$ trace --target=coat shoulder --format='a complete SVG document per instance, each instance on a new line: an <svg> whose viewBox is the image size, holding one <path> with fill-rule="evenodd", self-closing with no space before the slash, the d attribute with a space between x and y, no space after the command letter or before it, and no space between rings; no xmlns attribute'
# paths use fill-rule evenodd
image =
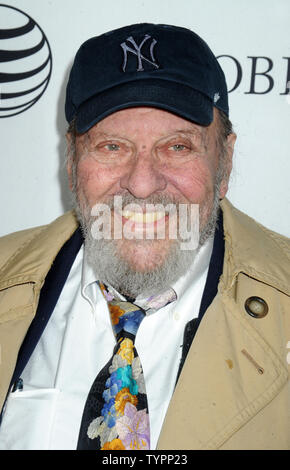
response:
<svg viewBox="0 0 290 470"><path fill-rule="evenodd" d="M259 226L262 231L271 239L276 243L278 249L282 250L290 261L290 239L283 235L273 231L269 229L258 223Z"/></svg>
<svg viewBox="0 0 290 470"><path fill-rule="evenodd" d="M76 229L78 225L74 212L70 211L59 217L55 220L48 224L19 231L6 235L0 238L0 272L4 271L7 264L9 264L22 253L27 253L39 250L39 246L45 252L54 251L60 248L63 244L72 234Z"/></svg>
<svg viewBox="0 0 290 470"><path fill-rule="evenodd" d="M0 237L0 268L13 256L20 251L36 237L42 233L49 225L44 225L19 231Z"/></svg>
<svg viewBox="0 0 290 470"><path fill-rule="evenodd" d="M232 206L232 210L241 221L241 225L247 229L248 233L252 235L253 239L256 241L257 245L263 246L263 242L266 242L268 247L277 255L279 252L285 256L290 259L290 240L289 238L266 227L248 215L244 213L236 208Z"/></svg>

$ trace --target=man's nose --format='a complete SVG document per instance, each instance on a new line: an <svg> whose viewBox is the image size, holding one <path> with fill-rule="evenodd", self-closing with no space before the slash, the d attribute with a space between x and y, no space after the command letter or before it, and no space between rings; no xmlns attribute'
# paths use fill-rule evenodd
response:
<svg viewBox="0 0 290 470"><path fill-rule="evenodd" d="M129 191L134 197L144 199L158 191L163 191L167 185L165 177L163 176L158 168L158 163L153 155L149 155L141 152L136 156L135 160L123 176L120 181L121 188Z"/></svg>

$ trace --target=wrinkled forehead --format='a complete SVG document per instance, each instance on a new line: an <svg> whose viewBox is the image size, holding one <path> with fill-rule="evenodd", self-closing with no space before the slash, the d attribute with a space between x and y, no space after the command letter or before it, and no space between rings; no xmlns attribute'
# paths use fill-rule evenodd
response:
<svg viewBox="0 0 290 470"><path fill-rule="evenodd" d="M137 144L142 144L144 149L145 148L158 144L171 138L187 138L199 146L205 146L212 140L216 140L216 118L209 126L204 126L194 123L172 113L152 107L138 107L118 111L111 114L96 124L86 132L78 136L78 142L89 145L93 145L103 140L121 140L128 143Z"/></svg>

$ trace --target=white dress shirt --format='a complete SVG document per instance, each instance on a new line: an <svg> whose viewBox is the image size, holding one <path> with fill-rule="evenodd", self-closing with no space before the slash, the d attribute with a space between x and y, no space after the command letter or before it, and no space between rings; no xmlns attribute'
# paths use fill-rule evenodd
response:
<svg viewBox="0 0 290 470"><path fill-rule="evenodd" d="M0 431L0 449L18 450L41 450L76 449L82 415L87 396L93 382L98 373L111 358L115 342L107 304L97 284L97 277L86 261L83 246L77 255L53 313L30 359L21 376L23 380L23 389L9 394ZM185 323L198 316L214 240L210 239L200 250L190 270L172 286L177 295L177 300L144 318L137 333L135 344L142 364L145 380L150 420L151 448L155 450L163 421L175 386L181 356Z"/></svg>

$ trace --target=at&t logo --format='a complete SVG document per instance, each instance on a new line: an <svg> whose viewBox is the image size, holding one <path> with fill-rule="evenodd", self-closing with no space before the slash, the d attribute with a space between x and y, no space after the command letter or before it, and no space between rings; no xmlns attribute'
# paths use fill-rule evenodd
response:
<svg viewBox="0 0 290 470"><path fill-rule="evenodd" d="M28 15L17 8L2 4L0 4L0 118L10 117L25 111L36 103L40 98L46 89L50 79L52 67L52 59L50 47L47 39L44 33L38 24Z"/></svg>

